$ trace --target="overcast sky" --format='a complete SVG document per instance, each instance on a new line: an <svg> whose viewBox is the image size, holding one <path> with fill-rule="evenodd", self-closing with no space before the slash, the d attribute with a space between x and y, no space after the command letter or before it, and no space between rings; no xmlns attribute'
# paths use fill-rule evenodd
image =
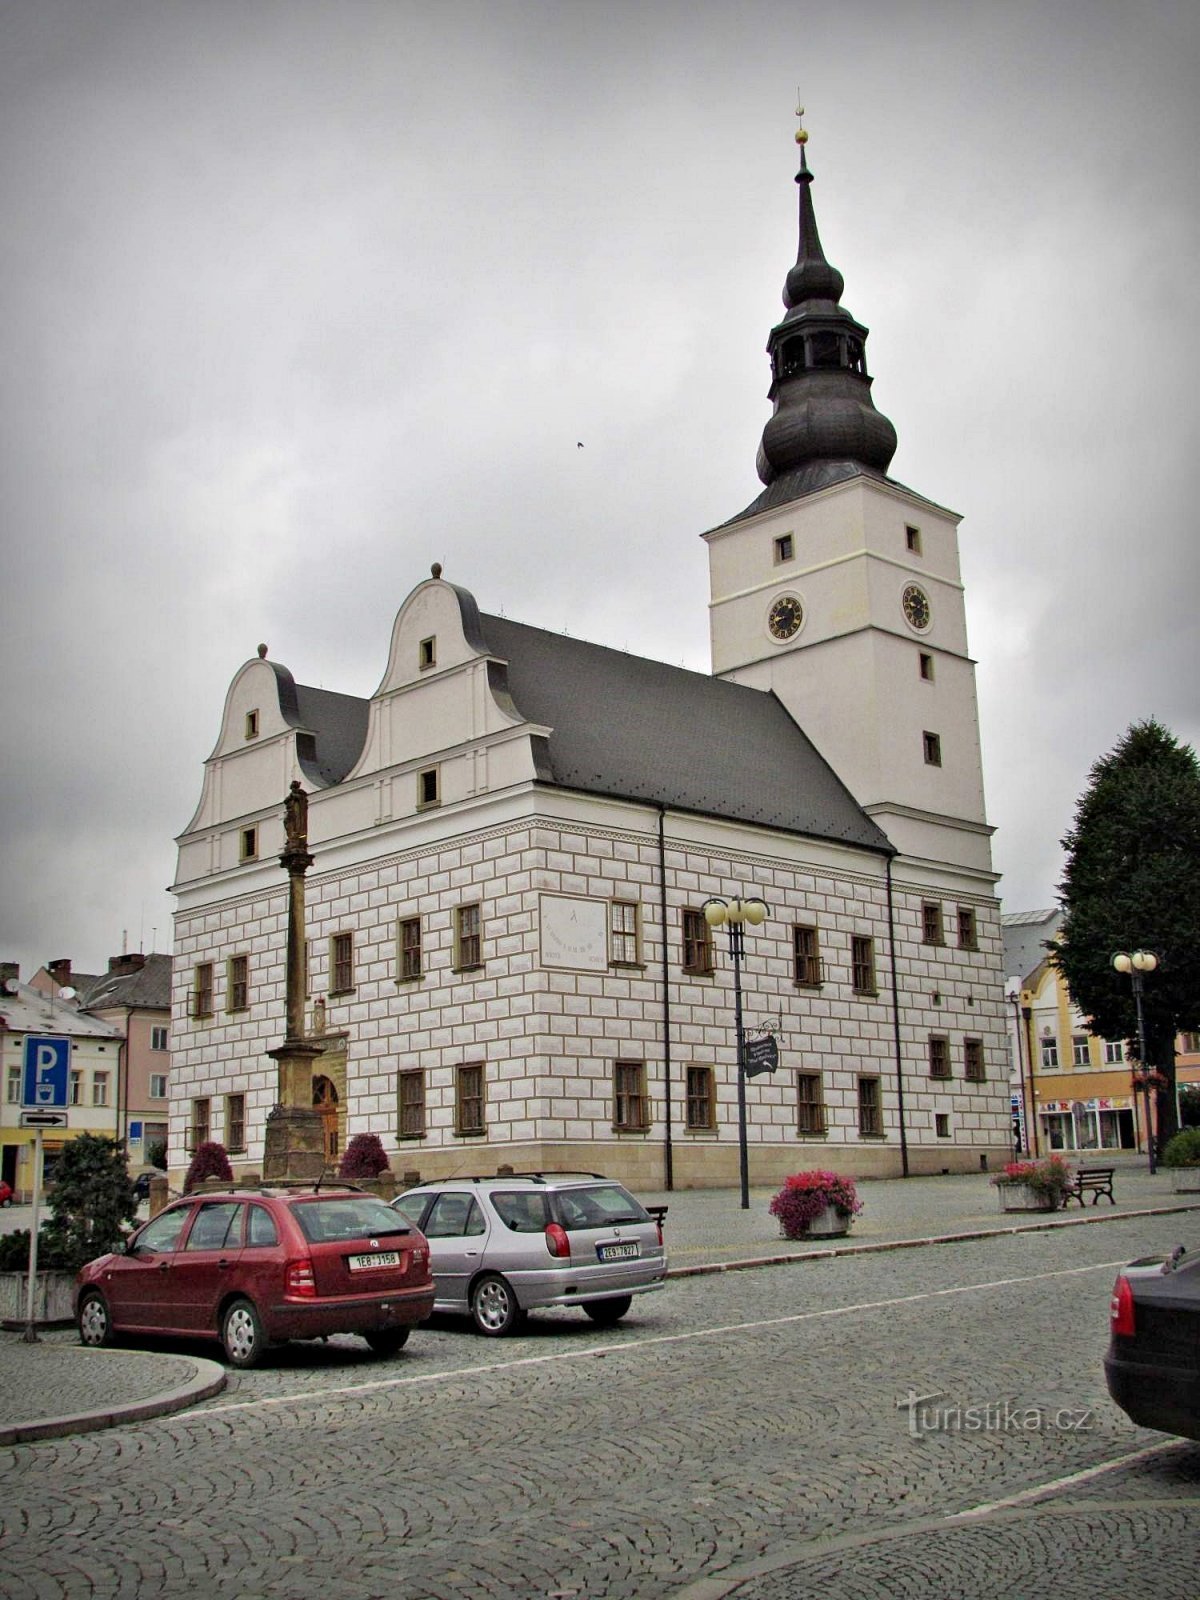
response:
<svg viewBox="0 0 1200 1600"><path fill-rule="evenodd" d="M707 671L707 529L750 503L769 378L764 346L796 248L794 109L801 86L823 245L846 279L844 302L869 328L875 401L899 432L894 477L959 512L970 643L978 668L988 809L1006 911L1053 904L1062 838L1092 762L1148 715L1198 742L1196 297L1199 10L1191 0L1049 3L571 0L478 4L420 0L0 0L0 510L3 532L3 831L0 954L30 970L53 956L94 971L123 947L169 949L176 836L194 812L230 678L261 642L304 683L369 695L383 676L394 612L436 560L489 611Z"/></svg>

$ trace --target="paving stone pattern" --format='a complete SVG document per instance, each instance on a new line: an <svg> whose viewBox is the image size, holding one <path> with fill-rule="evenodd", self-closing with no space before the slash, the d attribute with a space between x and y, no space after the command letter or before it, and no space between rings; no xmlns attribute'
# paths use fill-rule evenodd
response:
<svg viewBox="0 0 1200 1600"><path fill-rule="evenodd" d="M417 1333L398 1360L373 1361L356 1340L290 1350L263 1372L233 1375L225 1393L194 1411L136 1427L0 1451L0 1531L6 1600L202 1596L218 1600L510 1600L533 1596L564 1599L778 1600L811 1594L1027 1596L1049 1583L1056 1595L1097 1594L1192 1598L1200 1450L1134 1429L1106 1399L1101 1369L1113 1262L1158 1249L1181 1230L1176 1218L1138 1220L681 1280L641 1302L621 1330L598 1331L575 1313L541 1316L515 1341L484 1341L448 1320ZM897 1401L911 1389L963 1408L1002 1402L1089 1414L1088 1427L970 1432L950 1427L915 1438ZM1049 1498L957 1525L946 1519L1160 1443L1153 1457ZM1187 1546L1187 1587L1178 1586L1180 1552Z"/></svg>

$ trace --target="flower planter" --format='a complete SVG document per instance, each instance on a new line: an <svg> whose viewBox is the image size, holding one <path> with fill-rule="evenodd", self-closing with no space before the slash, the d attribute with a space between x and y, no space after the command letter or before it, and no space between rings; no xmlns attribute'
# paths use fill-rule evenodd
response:
<svg viewBox="0 0 1200 1600"><path fill-rule="evenodd" d="M35 1273L34 1310L34 1326L68 1325L74 1321L74 1289L76 1273L70 1271L51 1269ZM6 1329L25 1328L27 1316L27 1272L3 1271L0 1275L0 1325Z"/></svg>
<svg viewBox="0 0 1200 1600"><path fill-rule="evenodd" d="M848 1231L853 1218L840 1214L834 1207L827 1207L816 1217L802 1227L800 1231L789 1233L781 1224L780 1231L780 1238L815 1238L844 1236Z"/></svg>
<svg viewBox="0 0 1200 1600"><path fill-rule="evenodd" d="M1000 1199L1001 1212L1048 1212L1058 1209L1058 1196L1047 1196L1026 1183L1010 1183L997 1186Z"/></svg>
<svg viewBox="0 0 1200 1600"><path fill-rule="evenodd" d="M1172 1186L1173 1192L1181 1194L1200 1193L1200 1165L1192 1165L1171 1168Z"/></svg>

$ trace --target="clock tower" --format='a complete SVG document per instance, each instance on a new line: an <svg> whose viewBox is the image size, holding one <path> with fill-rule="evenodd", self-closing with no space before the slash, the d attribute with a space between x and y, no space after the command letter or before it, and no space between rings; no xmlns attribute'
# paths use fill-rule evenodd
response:
<svg viewBox="0 0 1200 1600"><path fill-rule="evenodd" d="M955 513L901 485L887 474L898 441L892 423L874 408L866 359L867 330L841 303L843 275L824 259L800 130L799 253L784 286L785 317L768 335L773 410L757 455L764 490L744 511L708 533L713 673L774 692L910 864L991 894L994 881L984 803L974 664L968 653Z"/></svg>

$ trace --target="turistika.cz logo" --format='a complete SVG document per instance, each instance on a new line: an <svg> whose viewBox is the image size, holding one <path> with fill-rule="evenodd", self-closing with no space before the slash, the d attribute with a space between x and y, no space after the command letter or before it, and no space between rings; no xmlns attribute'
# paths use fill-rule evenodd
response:
<svg viewBox="0 0 1200 1600"><path fill-rule="evenodd" d="M911 1389L896 1401L897 1410L907 1411L909 1437L920 1438L929 1433L1039 1433L1055 1431L1088 1431L1092 1426L1092 1409L1019 1404L1009 1399L969 1405L935 1403L943 1400L943 1392L937 1391L922 1395Z"/></svg>

